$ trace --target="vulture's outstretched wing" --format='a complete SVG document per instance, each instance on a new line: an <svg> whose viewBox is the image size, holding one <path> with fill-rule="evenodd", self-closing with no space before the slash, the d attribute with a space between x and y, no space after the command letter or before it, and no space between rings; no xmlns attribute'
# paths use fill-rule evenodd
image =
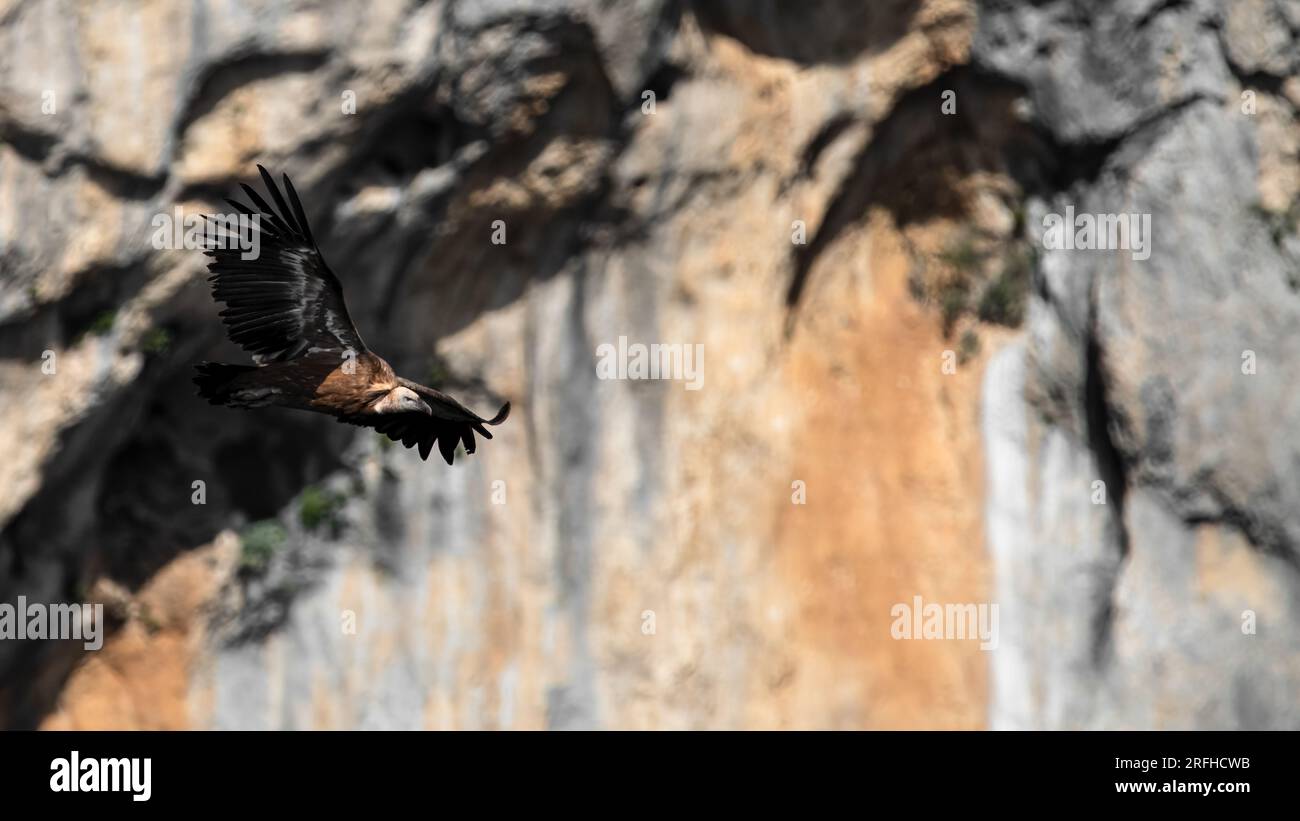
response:
<svg viewBox="0 0 1300 821"><path fill-rule="evenodd" d="M243 259L244 248L231 247L206 249L214 298L228 306L221 313L230 338L260 361L285 361L310 351L362 354L367 349L348 314L339 280L326 265L312 236L301 201L287 175L282 176L288 202L266 170L257 165L276 208L272 208L251 186L240 184L257 210L234 200L226 200L243 214L257 217L260 247L257 259Z"/></svg>
<svg viewBox="0 0 1300 821"><path fill-rule="evenodd" d="M506 402L492 419L486 419L477 415L446 394L399 377L398 383L417 392L432 409L432 416L420 413L377 414L346 416L338 418L340 422L373 428L407 447L418 447L421 458L427 459L436 441L440 453L448 464L453 464L456 446L463 443L467 453L474 453L476 448L474 432L490 440L493 436L483 425L499 425L507 418L510 410L510 403Z"/></svg>

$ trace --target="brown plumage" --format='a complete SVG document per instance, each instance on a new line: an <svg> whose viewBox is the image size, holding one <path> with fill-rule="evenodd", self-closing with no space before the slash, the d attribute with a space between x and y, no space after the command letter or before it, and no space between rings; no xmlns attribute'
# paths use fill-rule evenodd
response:
<svg viewBox="0 0 1300 821"><path fill-rule="evenodd" d="M426 460L435 443L446 462L452 464L457 444L463 443L468 454L475 451L474 433L493 438L484 425L499 425L511 410L508 401L491 420L478 416L449 395L397 376L387 362L366 347L348 314L339 280L326 265L312 236L302 205L287 175L283 176L286 198L265 169L257 166L276 207L272 207L249 185L241 185L257 210L235 200L226 200L242 213L254 218L261 249L257 259L242 259L242 250L230 242L207 250L214 299L227 307L220 312L231 339L253 355L255 366L203 362L196 366L199 395L213 404L242 408L280 406L330 414L345 423L372 428L409 448L415 446ZM217 237L230 238L220 230Z"/></svg>

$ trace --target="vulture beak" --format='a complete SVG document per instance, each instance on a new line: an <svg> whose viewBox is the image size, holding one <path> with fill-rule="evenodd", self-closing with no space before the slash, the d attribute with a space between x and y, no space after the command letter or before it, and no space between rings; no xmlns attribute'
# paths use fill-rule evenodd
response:
<svg viewBox="0 0 1300 821"><path fill-rule="evenodd" d="M419 401L420 410L426 415L432 416L432 409L427 403L422 400Z"/></svg>

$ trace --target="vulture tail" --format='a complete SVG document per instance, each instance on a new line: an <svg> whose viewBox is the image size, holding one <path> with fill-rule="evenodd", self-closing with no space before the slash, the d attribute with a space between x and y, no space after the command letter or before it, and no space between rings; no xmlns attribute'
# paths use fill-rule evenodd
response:
<svg viewBox="0 0 1300 821"><path fill-rule="evenodd" d="M192 381L199 387L198 395L215 405L226 405L230 397L230 384L236 377L258 369L254 366L237 365L211 362L203 362L196 365L197 374Z"/></svg>

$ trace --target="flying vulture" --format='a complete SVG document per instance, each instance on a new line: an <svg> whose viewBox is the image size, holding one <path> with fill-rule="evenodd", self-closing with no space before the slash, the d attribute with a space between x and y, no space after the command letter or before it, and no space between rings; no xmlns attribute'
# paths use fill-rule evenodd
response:
<svg viewBox="0 0 1300 821"><path fill-rule="evenodd" d="M475 451L474 433L493 438L485 426L502 424L511 409L508 401L491 420L480 417L449 395L396 375L388 362L369 350L350 319L339 280L326 264L312 236L300 199L286 174L283 194L265 168L257 166L276 208L268 204L251 186L240 184L257 210L234 200L226 200L259 231L260 252L255 259L243 259L245 251L232 242L207 243L213 298L227 307L220 312L231 340L251 353L255 366L206 362L196 365L198 394L212 404L241 408L280 406L334 415L339 422L372 428L407 447L416 447L426 461L435 443L449 465L460 442L468 454ZM219 231L216 237L233 237Z"/></svg>

